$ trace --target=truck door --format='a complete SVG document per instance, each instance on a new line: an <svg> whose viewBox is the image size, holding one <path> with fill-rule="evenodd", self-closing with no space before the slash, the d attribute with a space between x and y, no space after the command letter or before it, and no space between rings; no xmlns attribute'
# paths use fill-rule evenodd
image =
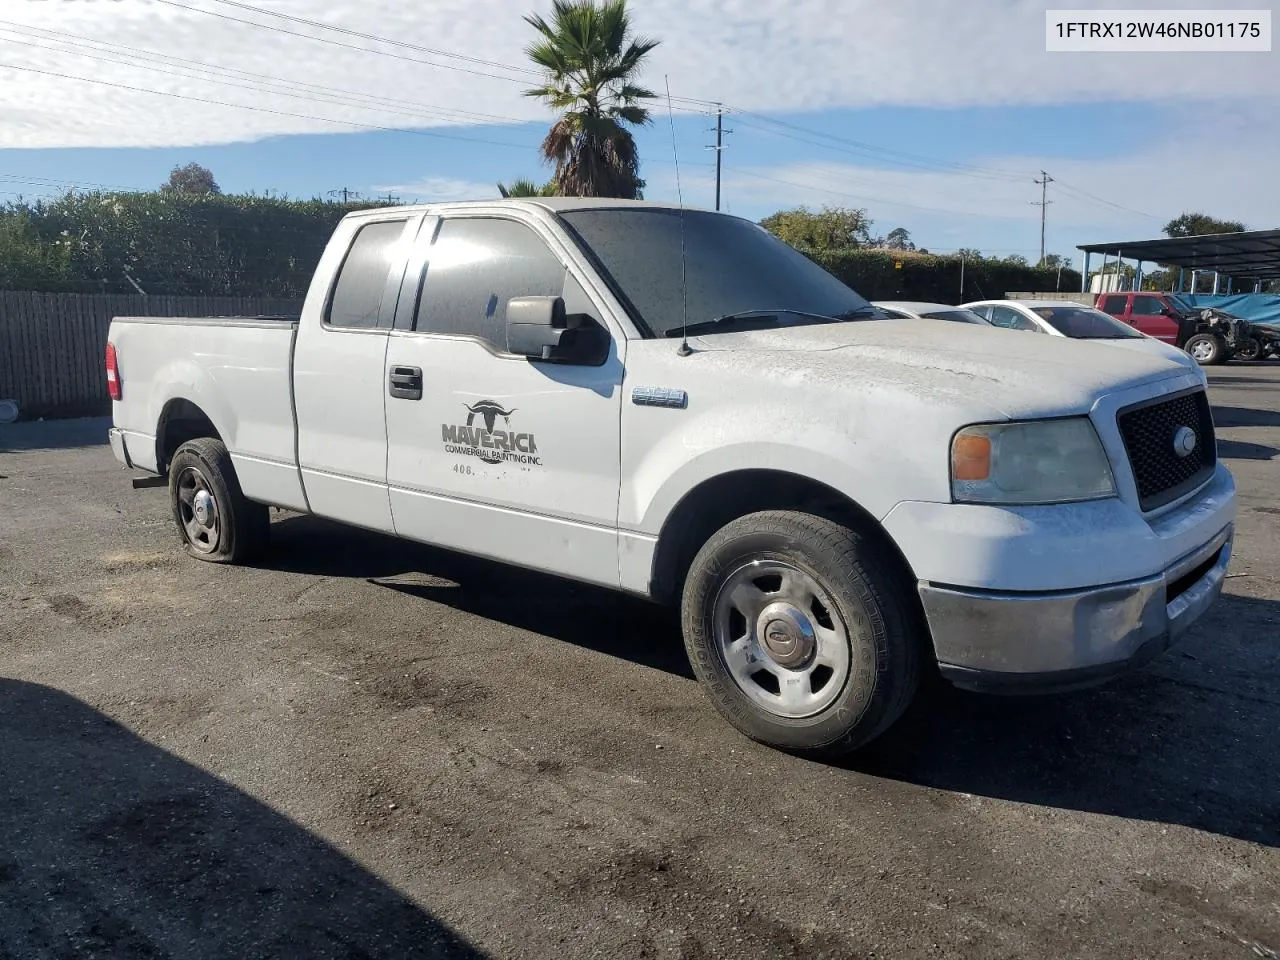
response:
<svg viewBox="0 0 1280 960"><path fill-rule="evenodd" d="M390 336L385 377L389 497L397 535L612 586L618 585L617 516L619 490L621 388L625 342L560 251L560 239L533 222L510 216L451 215L423 228L404 285L395 330ZM611 331L607 358L597 366L534 361L506 352L506 302L517 296L563 296L567 313L588 313Z"/></svg>
<svg viewBox="0 0 1280 960"><path fill-rule="evenodd" d="M1146 294L1134 293L1132 297L1132 323L1141 332L1171 344L1177 344L1179 321L1169 315L1171 308L1164 298L1156 294Z"/></svg>
<svg viewBox="0 0 1280 960"><path fill-rule="evenodd" d="M325 297L308 297L295 348L293 370L299 465L309 508L314 514L389 533L392 527L386 482L386 456L384 367L387 342L405 267L405 241L411 239L422 217L401 215L357 220L342 227L353 232L340 264L320 263L316 276L336 274L336 280Z"/></svg>

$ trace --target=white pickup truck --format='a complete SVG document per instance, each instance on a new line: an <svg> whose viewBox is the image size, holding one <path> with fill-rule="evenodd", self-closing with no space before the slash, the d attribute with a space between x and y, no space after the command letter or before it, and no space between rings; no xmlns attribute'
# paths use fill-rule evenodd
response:
<svg viewBox="0 0 1280 960"><path fill-rule="evenodd" d="M1235 506L1234 480L1217 458L1211 410L1198 372L1164 358L1064 338L1023 337L971 324L906 325L882 320L864 298L751 222L719 214L623 201L545 199L393 208L348 215L333 234L297 320L117 318L110 327L106 375L114 403L113 452L124 465L167 477L177 529L193 558L236 563L266 546L270 504L681 605L687 654L716 707L748 737L790 750L829 753L853 750L884 731L910 703L926 667L964 688L1016 692L1088 685L1155 656L1205 612L1220 593L1230 557Z"/></svg>

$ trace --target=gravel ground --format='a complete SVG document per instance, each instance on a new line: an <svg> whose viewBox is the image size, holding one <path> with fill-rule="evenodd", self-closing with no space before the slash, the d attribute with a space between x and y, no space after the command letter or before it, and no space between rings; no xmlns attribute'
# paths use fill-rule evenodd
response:
<svg viewBox="0 0 1280 960"><path fill-rule="evenodd" d="M179 550L162 489L133 490L111 457L102 420L0 426L0 958L145 957L684 957L1278 957L1280 942L1280 363L1214 369L1211 379L1221 447L1242 489L1239 531L1227 594L1184 644L1139 673L1092 692L1022 701L932 690L891 733L845 767L803 761L748 743L720 721L689 674L673 617L637 601L297 516L277 518L271 555L256 568L226 568L187 560Z"/></svg>

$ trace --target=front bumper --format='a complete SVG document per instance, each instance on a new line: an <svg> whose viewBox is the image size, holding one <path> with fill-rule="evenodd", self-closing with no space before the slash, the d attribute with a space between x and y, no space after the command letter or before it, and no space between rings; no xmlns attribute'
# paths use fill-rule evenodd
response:
<svg viewBox="0 0 1280 960"><path fill-rule="evenodd" d="M1072 591L1005 593L920 583L919 590L943 676L958 687L995 692L1030 692L1088 686L1146 662L1161 653L1206 612L1222 591L1231 554L1234 527L1228 524L1211 539L1155 576Z"/></svg>

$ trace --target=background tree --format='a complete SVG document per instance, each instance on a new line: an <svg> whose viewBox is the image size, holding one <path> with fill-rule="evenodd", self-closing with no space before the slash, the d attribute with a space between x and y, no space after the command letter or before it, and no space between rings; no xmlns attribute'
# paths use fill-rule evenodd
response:
<svg viewBox="0 0 1280 960"><path fill-rule="evenodd" d="M536 197L546 197L558 195L555 182L551 180L539 186L531 180L523 178L513 181L509 187L501 182L497 184L501 196L505 198Z"/></svg>
<svg viewBox="0 0 1280 960"><path fill-rule="evenodd" d="M218 195L222 192L211 171L197 163L193 162L183 166L175 166L166 182L161 188L162 192L175 193L193 196L203 196Z"/></svg>
<svg viewBox="0 0 1280 960"><path fill-rule="evenodd" d="M916 250L916 245L912 242L909 231L902 227L897 227L890 231L884 239L884 245L889 249L912 251Z"/></svg>
<svg viewBox="0 0 1280 960"><path fill-rule="evenodd" d="M1015 253L1007 255L1003 258L1003 262L1010 264L1023 266L1028 265L1028 260L1024 255Z"/></svg>
<svg viewBox="0 0 1280 960"><path fill-rule="evenodd" d="M656 40L633 37L625 0L555 0L550 23L537 14L524 18L542 37L525 52L545 72L544 84L525 93L540 99L562 114L545 137L541 149L545 158L555 166L554 180L559 194L640 199L644 182L639 175L639 159L635 142L626 125L639 126L649 122L649 113L642 103L656 95L635 83L645 56L659 44Z"/></svg>
<svg viewBox="0 0 1280 960"><path fill-rule="evenodd" d="M1246 227L1242 222L1221 220L1202 213L1184 213L1168 222L1163 229L1166 236L1172 238L1240 232L1246 231Z"/></svg>
<svg viewBox="0 0 1280 960"><path fill-rule="evenodd" d="M868 245L870 238L869 232L872 222L863 209L826 206L820 211L812 211L804 205L790 210L779 211L760 221L760 225L786 243L802 249L820 251L832 251L852 249Z"/></svg>

